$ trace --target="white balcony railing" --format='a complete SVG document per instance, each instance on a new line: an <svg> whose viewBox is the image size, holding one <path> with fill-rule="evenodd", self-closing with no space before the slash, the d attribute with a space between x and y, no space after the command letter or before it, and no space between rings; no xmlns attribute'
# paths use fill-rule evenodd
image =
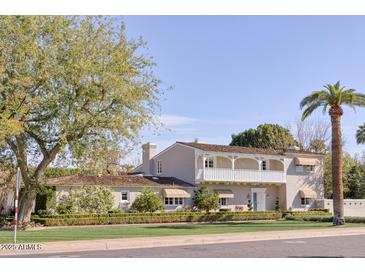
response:
<svg viewBox="0 0 365 274"><path fill-rule="evenodd" d="M262 170L240 169L233 170L226 168L208 168L204 169L197 169L196 174L196 180L221 181L246 182L270 182L274 183L277 182L281 183L286 182L286 175L284 171Z"/></svg>

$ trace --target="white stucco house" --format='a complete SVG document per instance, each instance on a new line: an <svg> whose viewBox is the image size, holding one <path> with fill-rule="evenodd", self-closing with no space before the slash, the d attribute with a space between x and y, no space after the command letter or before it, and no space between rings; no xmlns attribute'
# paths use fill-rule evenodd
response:
<svg viewBox="0 0 365 274"><path fill-rule="evenodd" d="M134 169L132 173L147 176L174 177L198 187L203 185L212 191L218 192L220 199L220 208L228 208L232 210L247 210L250 202L254 210L274 210L277 200L282 210L305 210L315 206L315 200L322 199L324 195L323 176L323 154L301 151L295 147L285 150L272 150L244 147L207 144L196 141L194 142L176 142L159 153L156 153L156 145L149 143L143 145L143 163ZM190 197L186 199L186 204L191 204Z"/></svg>

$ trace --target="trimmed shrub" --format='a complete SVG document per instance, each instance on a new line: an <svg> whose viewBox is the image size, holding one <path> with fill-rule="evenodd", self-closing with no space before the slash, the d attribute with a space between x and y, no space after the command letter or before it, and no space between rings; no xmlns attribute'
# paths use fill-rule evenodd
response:
<svg viewBox="0 0 365 274"><path fill-rule="evenodd" d="M199 210L205 211L208 212L211 210L215 210L219 208L219 197L218 193L209 191L206 187L203 186L199 188L200 189L194 191L193 204L193 206Z"/></svg>
<svg viewBox="0 0 365 274"><path fill-rule="evenodd" d="M275 211L280 211L280 204L279 197L277 197L275 203Z"/></svg>
<svg viewBox="0 0 365 274"><path fill-rule="evenodd" d="M219 222L236 221L259 220L276 220L281 218L281 214L273 211L263 211L261 212L217 212L213 213L193 212L175 212L147 214L145 213L138 213L112 214L114 213L106 214L92 214L56 216L33 218L36 223L40 223L46 226L77 225L95 225L118 224L129 224L152 223L165 223L188 222Z"/></svg>
<svg viewBox="0 0 365 274"><path fill-rule="evenodd" d="M60 214L67 214L75 212L82 213L106 213L113 208L113 197L112 190L110 187L94 185L83 185L83 186L71 189L69 193L64 195L60 198L61 204L57 206L57 212Z"/></svg>
<svg viewBox="0 0 365 274"><path fill-rule="evenodd" d="M49 210L51 211L56 209L56 189L55 187L45 186L47 187L42 187L36 197L35 208L35 212L42 210L46 211Z"/></svg>
<svg viewBox="0 0 365 274"><path fill-rule="evenodd" d="M319 222L332 222L333 218L332 216L326 216L328 217L322 216L306 216L302 218L304 221Z"/></svg>
<svg viewBox="0 0 365 274"><path fill-rule="evenodd" d="M164 209L163 208L163 206L161 198L154 192L150 189L143 189L140 195L137 196L131 207L131 210L134 210L138 212L153 212Z"/></svg>
<svg viewBox="0 0 365 274"><path fill-rule="evenodd" d="M75 213L75 210L72 202L64 202L66 203L61 204L56 207L56 212L59 214L71 214ZM38 212L39 215L42 215L42 212Z"/></svg>
<svg viewBox="0 0 365 274"><path fill-rule="evenodd" d="M345 217L345 222L352 223L365 223L365 217Z"/></svg>
<svg viewBox="0 0 365 274"><path fill-rule="evenodd" d="M285 220L292 221L303 221L303 218L301 217L299 217L291 215L287 215L286 217L285 215Z"/></svg>
<svg viewBox="0 0 365 274"><path fill-rule="evenodd" d="M306 216L308 217L303 217L304 222L305 221L320 222L331 222L333 221L333 217L331 216L326 217L320 216ZM350 223L365 223L365 217L345 217L345 222Z"/></svg>
<svg viewBox="0 0 365 274"><path fill-rule="evenodd" d="M320 212L329 213L329 209L321 208L313 208L308 210L310 211L308 212L315 212L313 211L317 212Z"/></svg>
<svg viewBox="0 0 365 274"><path fill-rule="evenodd" d="M285 218L287 217L285 216L295 216L299 217L312 216L330 216L332 215L325 211L316 211L312 210L314 211L283 211L282 213L282 217Z"/></svg>

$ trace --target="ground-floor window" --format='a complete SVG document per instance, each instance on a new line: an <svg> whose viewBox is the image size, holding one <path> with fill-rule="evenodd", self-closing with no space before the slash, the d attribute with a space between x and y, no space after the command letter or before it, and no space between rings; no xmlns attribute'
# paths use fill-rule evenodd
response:
<svg viewBox="0 0 365 274"><path fill-rule="evenodd" d="M129 199L128 191L122 191L121 194L121 200L124 201L128 201Z"/></svg>
<svg viewBox="0 0 365 274"><path fill-rule="evenodd" d="M183 198L175 197L165 197L164 202L165 205L175 206L182 205L184 204L184 200Z"/></svg>
<svg viewBox="0 0 365 274"><path fill-rule="evenodd" d="M296 172L299 173L309 173L314 171L314 166L304 165L297 165L296 168Z"/></svg>
<svg viewBox="0 0 365 274"><path fill-rule="evenodd" d="M227 204L227 198L219 198L219 205L222 206L226 206Z"/></svg>
<svg viewBox="0 0 365 274"><path fill-rule="evenodd" d="M311 204L312 200L312 198L301 198L301 204L303 205L307 205Z"/></svg>

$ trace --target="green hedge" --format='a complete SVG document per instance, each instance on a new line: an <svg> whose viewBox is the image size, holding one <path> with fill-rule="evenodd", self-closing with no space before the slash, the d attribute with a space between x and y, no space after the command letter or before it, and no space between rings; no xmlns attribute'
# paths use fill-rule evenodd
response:
<svg viewBox="0 0 365 274"><path fill-rule="evenodd" d="M288 216L300 217L311 216L331 216L331 214L327 211L329 210L311 210L307 211L283 211L282 213L282 217L285 218Z"/></svg>
<svg viewBox="0 0 365 274"><path fill-rule="evenodd" d="M67 215L67 217L63 215L57 215L50 217L41 217L33 216L33 221L40 223L46 226L80 225L95 225L118 224L129 224L152 223L165 223L188 222L215 222L234 221L257 220L275 220L281 218L281 213L272 211L264 211L262 212L228 212L206 213L199 212L165 213L141 214L140 213L110 214L86 214L81 216L79 215Z"/></svg>
<svg viewBox="0 0 365 274"><path fill-rule="evenodd" d="M303 218L304 221L321 222L331 222L333 221L333 217L331 216L326 217L320 216L309 216ZM365 223L365 217L345 217L345 222L348 223Z"/></svg>
<svg viewBox="0 0 365 274"><path fill-rule="evenodd" d="M167 212L147 213L128 213L124 212L112 213L98 214L94 213L86 214L71 214L39 215L32 215L33 219L42 218L62 219L75 218L96 218L109 217L113 217L144 216L148 215L149 216L168 216L177 215L181 216L194 215L208 215L204 212L194 211L171 211ZM209 213L210 215L217 214L241 215L250 215L272 214L281 215L281 213L276 211L250 211L240 212L220 211L222 212Z"/></svg>
<svg viewBox="0 0 365 274"><path fill-rule="evenodd" d="M80 225L128 224L153 223L165 223L188 222L214 222L235 221L258 220L275 220L285 218L288 220L303 220L303 218L315 217L320 218L324 217L328 218L331 216L325 211L286 211L282 212L272 211L259 211L229 212L230 211L210 213L189 211L178 211L154 213L121 213L95 214L73 214L45 215L41 216L35 215L31 216L33 221L47 226Z"/></svg>

